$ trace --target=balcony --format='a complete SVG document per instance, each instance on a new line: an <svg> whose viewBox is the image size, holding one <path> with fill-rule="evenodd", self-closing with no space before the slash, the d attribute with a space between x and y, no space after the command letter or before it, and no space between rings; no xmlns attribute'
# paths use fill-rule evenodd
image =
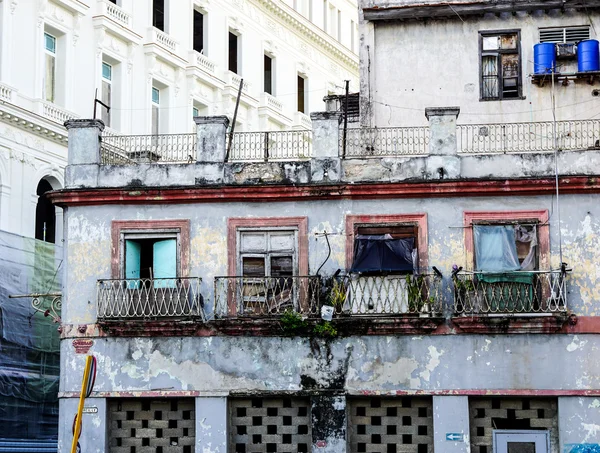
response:
<svg viewBox="0 0 600 453"><path fill-rule="evenodd" d="M108 32L122 40L126 43L139 43L142 37L133 30L133 22L131 14L111 1L105 0L99 0L97 4L97 9L96 14L93 18L94 27L99 28L101 27Z"/></svg>
<svg viewBox="0 0 600 453"><path fill-rule="evenodd" d="M429 136L429 127L398 127L372 128L362 127L360 128L351 128L346 130L344 150L344 135L340 131L340 155L350 158L378 158L388 156L422 156L428 154Z"/></svg>
<svg viewBox="0 0 600 453"><path fill-rule="evenodd" d="M189 60L190 66L198 68L206 73L212 75L210 76L215 76L215 72L216 64L206 56L192 49L189 53Z"/></svg>
<svg viewBox="0 0 600 453"><path fill-rule="evenodd" d="M11 103L14 102L13 99L14 93L15 95L16 90L6 85L0 83L0 100L3 101Z"/></svg>
<svg viewBox="0 0 600 453"><path fill-rule="evenodd" d="M121 320L150 320L174 318L199 318L203 316L203 300L199 290L201 282L200 278L191 277L187 278L163 279L118 279L98 280L97 285L98 319L102 321Z"/></svg>
<svg viewBox="0 0 600 453"><path fill-rule="evenodd" d="M552 121L544 122L481 124L457 125L457 149L459 153L474 154L517 153L542 152L553 152L557 146L559 150L577 150L600 149L600 120L576 120L572 121L556 121L556 141L554 133L554 125Z"/></svg>
<svg viewBox="0 0 600 453"><path fill-rule="evenodd" d="M62 126L65 121L72 119L79 118L76 114L66 110L52 103L38 99L37 104L38 102L37 109L39 114L44 117L61 125Z"/></svg>
<svg viewBox="0 0 600 453"><path fill-rule="evenodd" d="M269 277L256 278L250 277L230 276L228 277L215 277L214 288L215 302L214 306L216 316L221 318L228 317L268 317L281 315L287 310L291 310L299 314L314 318L320 314L320 303L321 281L319 276Z"/></svg>
<svg viewBox="0 0 600 453"><path fill-rule="evenodd" d="M312 152L312 130L295 130L293 131L242 132L233 134L229 155L229 162L240 161L270 161L283 160L288 161L310 159ZM228 140L231 135L232 134L228 134Z"/></svg>
<svg viewBox="0 0 600 453"><path fill-rule="evenodd" d="M506 324L506 320L510 318L532 319L532 325L522 327L536 330L540 328L547 329L548 321L542 321L543 327L533 318L557 318L556 323L562 325L567 311L567 291L566 287L568 274L566 269L548 271L521 271L498 273L476 272L458 272L453 277L454 304L453 308L455 315L454 320L458 325L465 324L459 317L479 318L481 323L482 318L494 318L499 319L501 324ZM489 331L490 324L498 324L498 321L486 321L487 326L475 325L467 326L468 329L475 329L484 328ZM549 323L555 324L554 320Z"/></svg>

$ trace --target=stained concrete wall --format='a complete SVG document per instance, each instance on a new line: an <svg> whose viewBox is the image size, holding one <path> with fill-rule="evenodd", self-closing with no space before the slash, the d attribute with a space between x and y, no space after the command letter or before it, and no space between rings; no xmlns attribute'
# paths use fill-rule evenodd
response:
<svg viewBox="0 0 600 453"><path fill-rule="evenodd" d="M560 453L585 453L599 451L600 447L600 399L589 397L560 397L558 400L558 409L560 416L559 421Z"/></svg>
<svg viewBox="0 0 600 453"><path fill-rule="evenodd" d="M529 75L533 73L533 45L539 42L539 28L591 25L591 37L597 39L594 29L600 27L600 17L597 10L577 12L572 10L526 13L457 17L439 20L372 22L361 21L360 33L361 87L361 120L363 124L379 127L425 125L424 109L430 105L461 106L460 124L543 121L552 121L551 84L547 83L542 87L532 84ZM487 30L504 30L517 29L521 32L522 99L480 102L480 81L479 32ZM596 114L593 88L585 79L564 85L557 83L556 90L556 120L589 119ZM414 3L437 3L441 2L365 0L359 2L361 7L404 5ZM576 60L559 60L561 72L577 71Z"/></svg>
<svg viewBox="0 0 600 453"><path fill-rule="evenodd" d="M451 304L450 272L454 264L468 268L473 264L467 261L464 243L463 211L548 210L550 214L551 265L556 269L560 264L558 220L554 197L545 196L531 197L423 199L355 200L253 203L224 203L140 206L134 205L79 207L68 207L67 225L69 245L67 252L68 268L65 291L69 301L63 305L63 321L70 324L92 323L96 321L96 280L111 278L111 221L137 219L190 219L191 226L189 275L202 278L202 293L208 306L213 306L213 277L227 275L227 217L249 217L308 216L309 273L314 274L327 257L326 239L316 233L329 232L332 253L320 272L324 275L330 275L338 269L345 269L346 236L345 219L346 214L398 214L427 213L429 266L435 266L443 272L446 286L445 299L447 305ZM600 232L600 220L597 206L599 196L591 195L561 195L560 203L563 260L574 268L568 279L568 306L576 315L598 315L597 302L600 297L600 250L594 243Z"/></svg>

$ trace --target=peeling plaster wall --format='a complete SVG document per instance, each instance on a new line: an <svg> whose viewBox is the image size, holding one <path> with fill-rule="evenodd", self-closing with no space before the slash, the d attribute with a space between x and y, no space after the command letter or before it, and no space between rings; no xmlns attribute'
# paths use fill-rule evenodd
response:
<svg viewBox="0 0 600 453"><path fill-rule="evenodd" d="M470 390L505 389L521 390L538 389L561 389L584 390L600 388L600 363L596 358L600 351L600 336L542 335L492 336L463 335L418 337L402 336L367 336L342 338L330 341L302 338L246 337L199 337L126 339L118 338L96 338L90 352L98 359L98 373L94 390L99 392L165 389L205 392L209 395L222 392L273 392L307 390L344 390L348 392L414 390L434 391L464 389ZM70 339L61 342L61 392L76 392L80 388L85 356L75 353Z"/></svg>
<svg viewBox="0 0 600 453"><path fill-rule="evenodd" d="M600 398L582 397L574 398L562 397L558 399L558 410L560 415L559 422L559 435L561 444L560 453L583 453L597 451L600 449Z"/></svg>
<svg viewBox="0 0 600 453"><path fill-rule="evenodd" d="M345 269L346 238L345 219L346 214L404 214L425 212L428 216L428 240L429 266L435 266L445 274L445 302L450 303L452 296L449 276L453 264L469 268L471 263L467 263L464 244L463 211L548 210L550 214L551 263L555 269L560 263L556 208L552 196L530 197L420 199L319 201L270 203L220 203L185 205L164 205L142 206L137 205L74 207L68 209L66 218L69 244L67 251L68 268L66 283L67 303L63 304L63 321L72 324L96 322L96 280L111 278L111 253L110 228L112 220L167 219L190 219L191 226L190 249L190 276L203 277L201 290L207 305L212 306L213 277L227 275L227 219L232 216L241 217L268 217L307 216L309 231L309 273L314 274L326 258L328 251L325 238L315 233L330 232L331 256L321 270L321 275L330 275L338 268ZM600 212L598 208L599 195L561 195L560 202L563 260L574 269L569 278L569 308L578 315L598 316L597 302L600 298L600 254L594 238L600 237Z"/></svg>

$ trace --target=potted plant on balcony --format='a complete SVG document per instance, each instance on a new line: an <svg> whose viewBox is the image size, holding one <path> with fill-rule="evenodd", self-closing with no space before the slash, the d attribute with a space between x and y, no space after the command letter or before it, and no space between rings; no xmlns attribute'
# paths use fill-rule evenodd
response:
<svg viewBox="0 0 600 453"><path fill-rule="evenodd" d="M421 316L431 316L431 308L434 302L433 296L428 296L425 287L425 276L421 275L416 275L406 274L406 287L408 303L408 312L418 314Z"/></svg>

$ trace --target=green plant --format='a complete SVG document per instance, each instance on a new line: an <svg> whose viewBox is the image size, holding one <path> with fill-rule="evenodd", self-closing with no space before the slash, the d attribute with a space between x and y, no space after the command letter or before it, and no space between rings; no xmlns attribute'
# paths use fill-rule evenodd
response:
<svg viewBox="0 0 600 453"><path fill-rule="evenodd" d="M347 298L347 289L343 283L339 281L334 279L333 284L329 292L328 298L329 304L336 308L336 312L340 312Z"/></svg>
<svg viewBox="0 0 600 453"><path fill-rule="evenodd" d="M422 309L426 302L432 302L430 297L429 299L423 294L424 275L412 276L409 273L406 277L406 286L409 309L409 312L414 313L419 313Z"/></svg>
<svg viewBox="0 0 600 453"><path fill-rule="evenodd" d="M323 337L334 337L338 335L337 329L333 326L331 322L327 321L324 321L314 326L313 332L316 336Z"/></svg>
<svg viewBox="0 0 600 453"><path fill-rule="evenodd" d="M283 331L288 334L292 335L304 330L308 327L308 324L300 314L288 308L282 315L280 319L280 324Z"/></svg>

